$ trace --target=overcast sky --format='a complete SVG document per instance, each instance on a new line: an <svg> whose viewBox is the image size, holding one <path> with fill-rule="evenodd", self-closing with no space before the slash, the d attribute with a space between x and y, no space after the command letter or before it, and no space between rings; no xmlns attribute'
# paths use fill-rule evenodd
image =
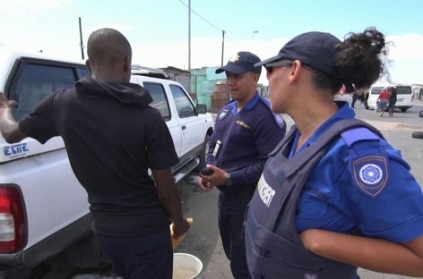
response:
<svg viewBox="0 0 423 279"><path fill-rule="evenodd" d="M263 59L275 55L288 40L301 33L311 31L320 31L329 32L341 39L349 32L362 32L366 27L374 26L384 33L390 42L390 64L389 69L393 81L401 83L423 83L423 1L417 0L388 1L376 0L357 0L353 1L333 0L298 0L294 1L276 0L191 0L191 25L188 24L188 0L108 0L0 0L0 47L24 50L39 51L81 60L79 21L81 17L83 43L84 47L91 32L99 28L108 27L116 28L126 35L133 47L133 62L150 67L162 67L171 66L188 70L189 25L191 29L191 68L198 68L208 66L220 66L223 53L224 63L237 52L243 50L254 52ZM263 74L262 82L267 83ZM223 30L226 36L223 41ZM225 45L222 52L222 41Z"/></svg>

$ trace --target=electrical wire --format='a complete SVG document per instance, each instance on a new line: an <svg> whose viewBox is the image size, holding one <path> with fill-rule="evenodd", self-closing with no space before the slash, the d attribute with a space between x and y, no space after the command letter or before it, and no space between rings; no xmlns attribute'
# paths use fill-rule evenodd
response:
<svg viewBox="0 0 423 279"><path fill-rule="evenodd" d="M55 31L63 37L67 39L73 43L75 43L73 39L65 34L63 31L58 29L54 26L48 22L43 18L29 9L29 8L23 5L17 5L23 8L28 12L38 19L46 24Z"/></svg>
<svg viewBox="0 0 423 279"><path fill-rule="evenodd" d="M198 16L200 18L205 22L219 31L221 31L226 32L221 28L217 27L217 26L210 22L206 19L191 8L191 12ZM179 2L188 8L189 8L188 5L181 0L178 0Z"/></svg>

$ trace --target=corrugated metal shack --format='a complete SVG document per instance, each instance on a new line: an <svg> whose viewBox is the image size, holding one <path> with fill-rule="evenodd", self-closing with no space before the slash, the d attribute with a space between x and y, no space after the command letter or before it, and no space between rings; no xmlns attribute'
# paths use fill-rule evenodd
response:
<svg viewBox="0 0 423 279"><path fill-rule="evenodd" d="M177 68L172 66L168 66L167 68L161 68L161 70L162 70L168 74L170 79L174 80L180 83L189 94L195 99L191 91L190 82L190 77L191 75L189 71Z"/></svg>

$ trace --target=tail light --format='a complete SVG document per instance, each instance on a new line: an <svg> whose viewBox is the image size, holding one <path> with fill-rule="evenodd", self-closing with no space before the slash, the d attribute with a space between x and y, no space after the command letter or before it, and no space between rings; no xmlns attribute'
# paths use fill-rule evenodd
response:
<svg viewBox="0 0 423 279"><path fill-rule="evenodd" d="M26 217L22 195L19 188L7 185L6 187L1 187L0 190L0 253L13 253L23 248L27 242L27 224Z"/></svg>

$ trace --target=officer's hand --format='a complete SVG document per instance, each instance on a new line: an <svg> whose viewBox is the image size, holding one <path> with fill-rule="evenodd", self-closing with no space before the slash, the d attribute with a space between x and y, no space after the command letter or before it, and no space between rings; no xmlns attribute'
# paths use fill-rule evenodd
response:
<svg viewBox="0 0 423 279"><path fill-rule="evenodd" d="M214 185L213 185L204 178L201 176L200 175L199 182L200 183L198 183L201 189L206 192L209 191L211 191L213 189Z"/></svg>
<svg viewBox="0 0 423 279"><path fill-rule="evenodd" d="M210 185L210 186L223 185L225 182L225 177L226 171L217 167L213 165L207 165L207 167L214 171L213 172L211 175L201 175L200 179L201 178L211 184Z"/></svg>

